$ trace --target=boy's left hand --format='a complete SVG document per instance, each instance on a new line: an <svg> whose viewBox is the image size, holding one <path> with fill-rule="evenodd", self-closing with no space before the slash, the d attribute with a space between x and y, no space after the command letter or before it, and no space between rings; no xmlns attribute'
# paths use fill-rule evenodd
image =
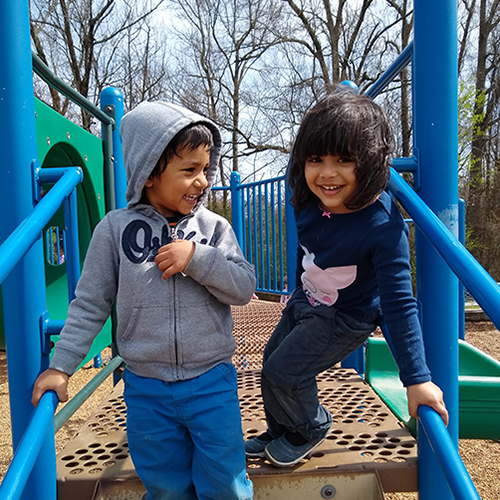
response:
<svg viewBox="0 0 500 500"><path fill-rule="evenodd" d="M184 270L190 261L193 255L195 246L193 242L186 240L179 239L160 248L158 254L155 258L155 263L162 272L162 279L166 280L167 279L175 274Z"/></svg>
<svg viewBox="0 0 500 500"><path fill-rule="evenodd" d="M410 415L415 418L418 418L417 410L419 405L426 405L433 408L441 417L446 426L448 425L449 417L443 398L443 394L440 388L432 382L429 382L407 386L408 407Z"/></svg>

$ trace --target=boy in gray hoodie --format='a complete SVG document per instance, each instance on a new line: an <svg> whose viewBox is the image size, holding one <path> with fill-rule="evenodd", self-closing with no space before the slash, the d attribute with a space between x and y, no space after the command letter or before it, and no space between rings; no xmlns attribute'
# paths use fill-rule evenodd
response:
<svg viewBox="0 0 500 500"><path fill-rule="evenodd" d="M221 136L213 122L183 108L163 102L144 102L123 117L121 131L127 178L127 208L110 211L95 228L76 293L49 368L35 382L32 402L36 405L44 391L55 390L61 402L68 399L68 379L84 358L115 304L117 316L116 341L120 354L126 363L124 396L127 406L127 434L130 452L138 474L147 490L147 500L250 500L253 496L252 485L247 476L235 370L231 362L235 346L230 305L244 305L251 299L255 286L254 269L244 258L229 222L203 207L220 160Z"/></svg>

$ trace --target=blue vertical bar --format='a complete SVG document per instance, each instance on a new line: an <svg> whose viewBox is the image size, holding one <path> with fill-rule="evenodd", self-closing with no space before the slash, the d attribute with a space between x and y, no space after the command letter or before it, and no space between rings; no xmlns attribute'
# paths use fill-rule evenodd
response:
<svg viewBox="0 0 500 500"><path fill-rule="evenodd" d="M465 289L463 284L459 280L459 294L458 298L459 310L459 338L463 340L465 339ZM465 247L465 201L461 197L458 201L459 225L459 240Z"/></svg>
<svg viewBox="0 0 500 500"><path fill-rule="evenodd" d="M287 182L285 188L285 220L286 242L287 245L286 250L286 258L287 284L289 292L293 292L296 286L297 253L298 243L297 228L296 230L294 211L290 202L291 192Z"/></svg>
<svg viewBox="0 0 500 500"><path fill-rule="evenodd" d="M245 247L244 254L247 260L252 264L251 249L251 243L252 239L251 234L251 199L250 192L248 188L244 188L244 192L245 206L246 215L245 220Z"/></svg>
<svg viewBox="0 0 500 500"><path fill-rule="evenodd" d="M77 283L80 277L80 257L79 250L78 223L77 192L75 188L70 196L67 197L64 204L65 238L67 251L65 254L67 269L68 297L71 302L75 297L75 291Z"/></svg>
<svg viewBox="0 0 500 500"><path fill-rule="evenodd" d="M238 243L243 250L243 236L242 219L243 221L241 198L239 189L240 183L240 175L237 171L232 171L230 179L231 201L232 222L232 226L236 236Z"/></svg>
<svg viewBox="0 0 500 500"><path fill-rule="evenodd" d="M414 4L413 98L415 156L420 160L420 196L453 234L458 235L458 166L457 15L456 0L442 0L438 2L417 0ZM458 283L455 276L421 233L416 230L416 256L419 271L417 275L417 295L422 304L422 321L427 359L434 380L444 391L446 404L450 413L449 433L454 444L458 447ZM419 427L419 497L423 500L443 500L452 498L449 488L423 431Z"/></svg>
<svg viewBox="0 0 500 500"><path fill-rule="evenodd" d="M253 260L252 263L255 267L255 274L257 278L257 288L260 288L260 277L257 271L259 267L259 257L257 253L258 247L259 242L257 236L257 196L255 192L255 185L252 188L252 239L253 237L252 246L252 256Z"/></svg>
<svg viewBox="0 0 500 500"><path fill-rule="evenodd" d="M246 258L247 252L247 234L248 222L246 216L246 209L248 201L247 200L247 190L240 187L241 196L241 200L242 206L241 205L242 218L242 231L243 243L242 250Z"/></svg>
<svg viewBox="0 0 500 500"><path fill-rule="evenodd" d="M10 217L2 217L0 228L0 241L4 241L14 229L32 210L34 202L32 163L37 157L28 0L0 1L0 131L0 211ZM17 448L34 408L30 401L34 381L42 368L48 361L48 355L41 355L41 318L46 309L42 234L2 284L5 334L7 357L13 448ZM56 470L53 426L46 437L22 498L28 500L40 497L42 491L44 500L56 499Z"/></svg>
<svg viewBox="0 0 500 500"><path fill-rule="evenodd" d="M252 223L252 194L250 188L246 188L247 196L247 217L248 233L247 260L252 264L254 263L253 256L253 246Z"/></svg>
<svg viewBox="0 0 500 500"><path fill-rule="evenodd" d="M285 273L284 266L284 248L285 242L283 236L283 210L282 189L283 179L278 184L278 221L279 227L278 225L279 252L280 279L280 289L283 290L284 288L284 277Z"/></svg>
<svg viewBox="0 0 500 500"><path fill-rule="evenodd" d="M260 270L260 284L261 288L266 288L265 274L264 249L264 221L262 211L262 205L263 201L262 192L262 184L257 185L257 191L259 194L259 217L258 221L259 227L259 238Z"/></svg>
<svg viewBox="0 0 500 500"><path fill-rule="evenodd" d="M121 120L124 113L123 96L119 89L112 87L108 87L102 91L100 97L101 109L107 113L112 115L115 121L115 126L112 131L113 149L113 155L115 203L116 208L126 208L126 200L125 196L127 183L122 148L121 137L119 132ZM110 107L112 107L113 113L111 111Z"/></svg>
<svg viewBox="0 0 500 500"><path fill-rule="evenodd" d="M253 240L252 249L253 263L255 267L256 271L257 284L257 288L260 288L261 285L259 272L257 272L258 268L258 249L257 216L257 207L256 192L256 188L254 185L252 188L252 228Z"/></svg>
<svg viewBox="0 0 500 500"><path fill-rule="evenodd" d="M270 203L269 194L269 183L264 184L265 221L265 242L266 262L266 289L271 289L271 270L270 265L272 248L270 238L270 220L269 207Z"/></svg>
<svg viewBox="0 0 500 500"><path fill-rule="evenodd" d="M277 269L277 257L278 247L276 237L276 228L277 224L276 215L277 207L275 185L279 185L280 181L276 181L271 184L271 203L272 231L272 247L273 281L273 290L278 290ZM281 246L281 239L280 244Z"/></svg>

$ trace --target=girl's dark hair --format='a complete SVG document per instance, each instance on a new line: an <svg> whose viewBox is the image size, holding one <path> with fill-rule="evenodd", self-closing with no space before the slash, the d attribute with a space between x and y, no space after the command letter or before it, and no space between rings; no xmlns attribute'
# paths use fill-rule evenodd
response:
<svg viewBox="0 0 500 500"><path fill-rule="evenodd" d="M174 155L178 155L179 151L186 149L190 151L194 150L201 146L206 146L211 152L214 147L214 140L213 135L209 128L205 125L197 122L196 124L187 126L177 133L174 137L168 144L151 173L149 179L159 178Z"/></svg>
<svg viewBox="0 0 500 500"><path fill-rule="evenodd" d="M293 192L291 200L294 207L301 209L318 200L307 186L304 170L306 160L314 156L338 156L355 161L356 190L344 205L350 210L357 210L367 205L384 190L389 180L390 172L389 167L394 148L394 140L392 128L384 111L368 97L357 94L349 90L337 90L323 98L306 113L300 125L292 151L288 168L288 180Z"/></svg>

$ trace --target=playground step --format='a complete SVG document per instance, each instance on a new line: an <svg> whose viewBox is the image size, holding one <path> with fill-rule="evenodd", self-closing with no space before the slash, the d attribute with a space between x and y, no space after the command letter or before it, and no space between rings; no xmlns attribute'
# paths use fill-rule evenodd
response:
<svg viewBox="0 0 500 500"><path fill-rule="evenodd" d="M275 476L262 476L253 478L255 492L254 500L280 499L285 500L303 500L307 498L346 500L384 500L383 492L378 475L374 473L347 473L317 474L310 473L306 475L282 474ZM103 481L99 483L93 500L142 500L145 490L139 480L132 480L127 482Z"/></svg>
<svg viewBox="0 0 500 500"><path fill-rule="evenodd" d="M351 369L335 368L318 376L319 399L332 413L333 423L327 438L313 453L311 457L288 469L279 469L262 459L252 459L247 462L248 472L255 486L256 499L294 499L289 492L283 497L283 491L302 491L298 498L306 498L313 491L321 491L324 487L333 486L336 491L351 491L345 484L354 484L362 491L372 491L369 496L347 493L343 496L335 495L336 500L358 498L369 500L384 497L376 492L417 491L417 449L415 439L396 419L370 387ZM119 383L57 457L59 500L140 499L144 490L137 477L128 450L126 432L126 409L123 399L123 384ZM248 438L265 429L264 411L260 395L260 372L256 370L238 371L238 383L244 435Z"/></svg>

